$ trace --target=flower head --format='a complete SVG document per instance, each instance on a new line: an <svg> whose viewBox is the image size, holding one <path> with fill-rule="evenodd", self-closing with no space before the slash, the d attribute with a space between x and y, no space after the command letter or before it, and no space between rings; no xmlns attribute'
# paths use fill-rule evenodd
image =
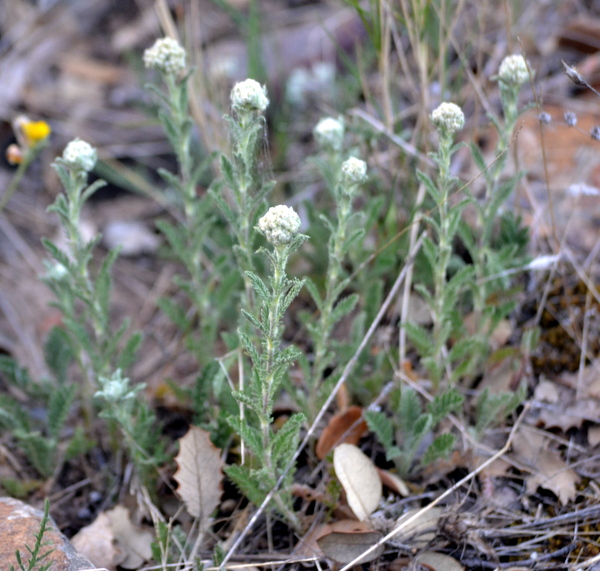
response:
<svg viewBox="0 0 600 571"><path fill-rule="evenodd" d="M148 68L156 69L162 73L167 74L174 75L178 74L184 70L186 66L186 53L184 48L173 38L165 37L156 40L153 46L145 50L143 58L145 66Z"/></svg>
<svg viewBox="0 0 600 571"><path fill-rule="evenodd" d="M32 121L25 115L19 115L13 120L12 124L14 132L20 147L23 152L30 148L35 146L48 138L51 132L51 127L46 121Z"/></svg>
<svg viewBox="0 0 600 571"><path fill-rule="evenodd" d="M328 118L321 119L313 130L313 134L318 144L323 148L328 150L339 151L342 149L345 129L343 121L339 119L335 119L331 117L326 117Z"/></svg>
<svg viewBox="0 0 600 571"><path fill-rule="evenodd" d="M366 162L356 158L351 157L342 164L341 171L342 181L347 185L361 184L367 179L367 166Z"/></svg>
<svg viewBox="0 0 600 571"><path fill-rule="evenodd" d="M440 133L444 133L451 136L460 131L464 126L465 120L464 115L460 107L453 103L447 102L443 102L432 112L430 118Z"/></svg>
<svg viewBox="0 0 600 571"><path fill-rule="evenodd" d="M246 80L235 84L231 92L231 103L234 110L238 111L244 109L262 112L267 108L269 101L266 95L266 90L256 81L252 79L246 79Z"/></svg>
<svg viewBox="0 0 600 571"><path fill-rule="evenodd" d="M50 135L51 131L49 124L44 121L28 121L23 123L21 127L24 136L30 147L46 139Z"/></svg>
<svg viewBox="0 0 600 571"><path fill-rule="evenodd" d="M94 168L97 158L97 154L95 149L85 141L76 138L67 145L63 152L62 159L70 169L89 172Z"/></svg>
<svg viewBox="0 0 600 571"><path fill-rule="evenodd" d="M50 262L44 261L47 271L44 277L48 280L53 281L61 281L68 277L68 271L66 267L62 264L58 262Z"/></svg>
<svg viewBox="0 0 600 571"><path fill-rule="evenodd" d="M576 126L577 124L577 116L574 112L568 111L564 113L564 117L565 123L569 126Z"/></svg>
<svg viewBox="0 0 600 571"><path fill-rule="evenodd" d="M552 120L552 118L550 114L544 111L541 111L538 116L538 120L543 124L549 124Z"/></svg>
<svg viewBox="0 0 600 571"><path fill-rule="evenodd" d="M259 219L258 224L259 229L273 246L280 246L288 244L297 233L301 225L301 220L293 208L283 205L279 205L270 208L264 216Z"/></svg>
<svg viewBox="0 0 600 571"><path fill-rule="evenodd" d="M511 55L504 58L499 68L498 77L504 84L511 86L519 87L528 81L529 77L528 67L522 55Z"/></svg>
<svg viewBox="0 0 600 571"><path fill-rule="evenodd" d="M99 377L99 384L101 389L94 394L95 398L102 398L109 402L117 403L134 399L137 393L143 389L144 385L140 384L134 387L129 387L129 378L123 377L120 368L109 377Z"/></svg>

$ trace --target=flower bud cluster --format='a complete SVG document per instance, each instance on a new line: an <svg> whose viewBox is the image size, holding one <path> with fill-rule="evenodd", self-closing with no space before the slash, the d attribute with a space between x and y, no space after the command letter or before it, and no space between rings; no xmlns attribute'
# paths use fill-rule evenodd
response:
<svg viewBox="0 0 600 571"><path fill-rule="evenodd" d="M101 390L97 391L94 396L97 398L102 398L111 403L117 403L129 400L133 400L138 392L143 388L143 385L138 385L135 387L129 387L129 378L123 377L120 368L109 377L100 377L99 382Z"/></svg>
<svg viewBox="0 0 600 571"><path fill-rule="evenodd" d="M186 53L184 48L175 40L168 37L156 39L156 41L153 46L145 50L143 58L146 67L158 70L162 73L170 75L176 75L182 72L186 66Z"/></svg>
<svg viewBox="0 0 600 571"><path fill-rule="evenodd" d="M354 185L363 183L367 177L367 166L366 162L356 158L351 157L342 164L341 171L342 182L346 185Z"/></svg>
<svg viewBox="0 0 600 571"><path fill-rule="evenodd" d="M321 119L314 129L313 134L319 146L324 149L338 152L341 151L343 145L345 128L342 120L326 117L328 118Z"/></svg>
<svg viewBox="0 0 600 571"><path fill-rule="evenodd" d="M504 58L499 68L498 77L506 85L518 87L527 82L529 78L528 68L524 58L520 55L511 55Z"/></svg>
<svg viewBox="0 0 600 571"><path fill-rule="evenodd" d="M6 158L10 164L21 164L25 157L26 152L30 149L35 147L46 140L51 135L51 126L45 121L32 121L25 115L19 115L13 120L12 125L15 136L17 140L17 144L11 144L6 150Z"/></svg>
<svg viewBox="0 0 600 571"><path fill-rule="evenodd" d="M58 262L45 262L47 271L44 277L48 280L53 281L62 281L68 277L68 271L66 267L62 264Z"/></svg>
<svg viewBox="0 0 600 571"><path fill-rule="evenodd" d="M430 118L440 133L443 133L451 136L463 129L465 121L464 115L460 107L453 103L447 102L443 102L432 112Z"/></svg>
<svg viewBox="0 0 600 571"><path fill-rule="evenodd" d="M269 243L276 247L285 245L291 242L301 226L301 220L293 208L283 205L271 207L264 216L259 219L258 228L262 232Z"/></svg>
<svg viewBox="0 0 600 571"><path fill-rule="evenodd" d="M538 120L543 124L549 124L552 120L552 118L550 114L544 111L543 111L538 114Z"/></svg>
<svg viewBox="0 0 600 571"><path fill-rule="evenodd" d="M252 79L247 79L244 81L236 83L231 92L231 102L232 106L235 111L246 110L264 112L270 102L266 95L266 90L256 81Z"/></svg>
<svg viewBox="0 0 600 571"><path fill-rule="evenodd" d="M566 124L573 127L577 125L577 116L574 112L568 111L564 113L564 119Z"/></svg>
<svg viewBox="0 0 600 571"><path fill-rule="evenodd" d="M63 152L62 158L66 165L71 169L89 172L94 168L97 158L97 153L95 149L85 141L76 138L67 145Z"/></svg>

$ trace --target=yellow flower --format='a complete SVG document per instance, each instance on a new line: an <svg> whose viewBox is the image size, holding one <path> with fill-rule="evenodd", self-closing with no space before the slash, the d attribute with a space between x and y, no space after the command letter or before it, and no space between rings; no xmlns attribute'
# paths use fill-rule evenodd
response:
<svg viewBox="0 0 600 571"><path fill-rule="evenodd" d="M28 149L33 147L47 139L51 132L49 124L44 121L32 121L25 115L18 115L13 121L12 126L19 145L24 152Z"/></svg>
<svg viewBox="0 0 600 571"><path fill-rule="evenodd" d="M33 146L46 139L51 134L51 128L49 124L44 121L26 121L21 126L23 134L27 142L28 146Z"/></svg>

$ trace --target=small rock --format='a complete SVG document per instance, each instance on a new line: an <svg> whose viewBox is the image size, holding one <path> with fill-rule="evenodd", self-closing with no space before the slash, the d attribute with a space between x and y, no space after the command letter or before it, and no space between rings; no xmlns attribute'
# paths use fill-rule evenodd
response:
<svg viewBox="0 0 600 571"><path fill-rule="evenodd" d="M34 547L43 515L43 511L35 509L19 500L7 497L0 497L0 549L0 562L2 562L2 569L10 569L11 565L18 568L15 552L19 550L24 562L29 560L27 546ZM52 551L43 561L45 565L50 564L49 568L64 571L89 571L96 569L87 558L78 553L67 539L58 529L54 521L50 519L42 540L49 543L43 548L42 554L51 549Z"/></svg>

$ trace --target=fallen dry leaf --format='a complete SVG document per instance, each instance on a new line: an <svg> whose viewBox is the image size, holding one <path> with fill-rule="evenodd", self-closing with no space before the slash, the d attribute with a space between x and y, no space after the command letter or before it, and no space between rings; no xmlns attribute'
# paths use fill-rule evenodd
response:
<svg viewBox="0 0 600 571"><path fill-rule="evenodd" d="M334 531L317 539L317 543L325 556L339 563L344 564L349 563L355 559L378 542L384 536L379 532L373 531L340 532ZM367 563L376 559L384 552L384 545L380 545L379 547L358 561L357 564Z"/></svg>
<svg viewBox="0 0 600 571"><path fill-rule="evenodd" d="M114 508L106 512L109 519L114 536L117 540L117 544L125 557L117 563L121 567L127 569L136 569L144 563L144 561L150 560L152 555L151 546L153 539L153 534L148 530L144 530L134 525L131 520L128 509L119 505Z"/></svg>
<svg viewBox="0 0 600 571"><path fill-rule="evenodd" d="M123 560L123 553L115 546L115 538L110 519L106 513L102 511L93 522L80 530L76 535L72 537L71 542L77 551L85 556L97 567L104 567L112 571L116 571L117 564Z"/></svg>
<svg viewBox="0 0 600 571"><path fill-rule="evenodd" d="M548 403L555 404L560 401L560 395L558 387L556 383L552 381L544 379L541 379L537 384L534 391L534 399L540 401Z"/></svg>
<svg viewBox="0 0 600 571"><path fill-rule="evenodd" d="M558 395L556 403L552 403L546 400L547 404L540 408L537 417L537 423L542 424L546 428L559 428L565 432L572 428L580 428L585 421L596 422L600 416L600 400L587 396L576 399L576 391L567 387L556 385L556 391Z"/></svg>
<svg viewBox="0 0 600 571"><path fill-rule="evenodd" d="M353 512L360 521L365 520L378 506L382 496L382 484L374 464L357 446L350 444L341 444L334 449L333 463L336 474L346 493L348 503Z"/></svg>
<svg viewBox="0 0 600 571"><path fill-rule="evenodd" d="M343 443L358 444L359 440L367 430L367 425L365 421L361 419L363 412L362 407L356 406L351 406L348 409L333 416L322 432L318 440L315 451L318 458L321 460L338 444Z"/></svg>
<svg viewBox="0 0 600 571"><path fill-rule="evenodd" d="M516 460L532 472L527 478L527 493L535 492L538 486L551 491L556 494L563 505L576 498L576 485L579 481L579 477L561 458L559 453L548 449L549 439L539 432L528 427L521 427L514 438L513 447L513 455Z"/></svg>
<svg viewBox="0 0 600 571"><path fill-rule="evenodd" d="M505 392L511 392L518 388L522 373L522 369L519 362L512 353L499 360L490 362L484 372L483 378L478 388L481 390L488 388L491 394L499 394Z"/></svg>
<svg viewBox="0 0 600 571"><path fill-rule="evenodd" d="M311 527L307 533L303 536L293 549L292 556L299 558L304 558L315 557L320 558L324 556L317 542L317 539L331 532L330 524L321 524L314 527Z"/></svg>
<svg viewBox="0 0 600 571"><path fill-rule="evenodd" d="M383 485L400 495L404 497L408 497L410 495L410 491L406 483L398 476L390 471L377 468L377 471L379 475Z"/></svg>
<svg viewBox="0 0 600 571"><path fill-rule="evenodd" d="M419 553L415 560L418 564L427 568L433 571L464 571L464 567L454 558L444 554L432 551L424 551Z"/></svg>
<svg viewBox="0 0 600 571"><path fill-rule="evenodd" d="M192 425L186 435L179 440L180 449L175 459L178 467L174 477L178 484L177 492L183 501L190 515L206 522L212 513L217 507L221 498L223 473L220 451L211 443L208 432Z"/></svg>
<svg viewBox="0 0 600 571"><path fill-rule="evenodd" d="M534 398L542 404L537 415L536 422L540 423L547 428L559 428L565 432L572 428L581 428L584 421L596 422L600 415L600 375L593 366L587 366L581 373L563 373L558 382L546 380L540 380L535 389Z"/></svg>
<svg viewBox="0 0 600 571"><path fill-rule="evenodd" d="M371 525L366 522L349 519L342 519L329 524L330 532L340 532L344 533L357 532L364 532L373 530Z"/></svg>
<svg viewBox="0 0 600 571"><path fill-rule="evenodd" d="M438 528L438 522L444 513L442 508L435 507L421 514L394 535L394 539L404 544L409 544L417 548L425 547L428 543L434 539ZM420 509L412 509L403 514L396 522L395 529L402 525L407 520L420 512Z"/></svg>
<svg viewBox="0 0 600 571"><path fill-rule="evenodd" d="M306 534L301 539L294 549L293 554L297 557L316 557L320 558L324 556L318 544L318 539L334 532L342 532L346 533L372 531L372 528L364 522L358 521L354 519L345 519L326 524L320 524L313 528Z"/></svg>
<svg viewBox="0 0 600 571"><path fill-rule="evenodd" d="M597 365L588 365L579 373L564 373L561 377L561 382L577 391L579 398L591 398L600 399L600 373L597 369Z"/></svg>

